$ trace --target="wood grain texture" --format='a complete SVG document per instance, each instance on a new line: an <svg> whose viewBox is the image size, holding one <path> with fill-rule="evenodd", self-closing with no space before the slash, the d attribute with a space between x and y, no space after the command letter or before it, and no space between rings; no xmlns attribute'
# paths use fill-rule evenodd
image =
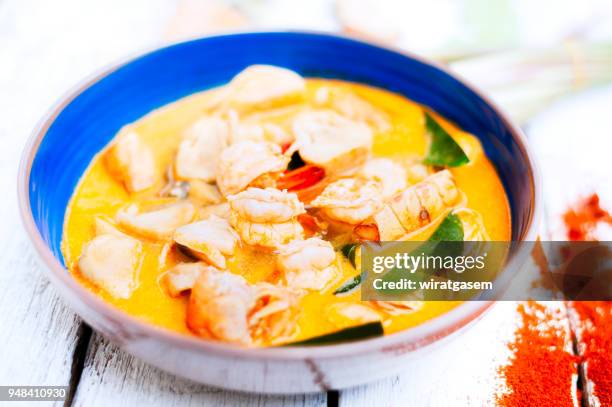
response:
<svg viewBox="0 0 612 407"><path fill-rule="evenodd" d="M74 406L136 406L140 405L153 406L258 406L274 407L289 406L326 406L326 394L313 395L271 396L225 391L201 385L169 374L148 365L122 351L99 335L93 337L88 351L82 376L75 399Z"/></svg>

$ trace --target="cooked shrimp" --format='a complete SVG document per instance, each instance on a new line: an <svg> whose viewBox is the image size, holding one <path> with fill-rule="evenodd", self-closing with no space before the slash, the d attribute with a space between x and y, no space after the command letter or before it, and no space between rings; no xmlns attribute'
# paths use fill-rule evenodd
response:
<svg viewBox="0 0 612 407"><path fill-rule="evenodd" d="M259 188L249 188L240 194L228 196L228 200L231 208L237 215L252 222L261 223L281 223L293 219L298 215L304 213L304 206L297 198L296 194L282 191L272 188L261 189Z"/></svg>
<svg viewBox="0 0 612 407"><path fill-rule="evenodd" d="M203 269L196 281L192 289L187 311L187 325L197 335L237 344L248 345L252 344L247 317L250 311L256 304L256 292L243 277L227 272L222 272L209 265Z"/></svg>
<svg viewBox="0 0 612 407"><path fill-rule="evenodd" d="M296 117L293 124L293 130L296 140L289 151L298 150L302 159L306 162L325 168L326 172L330 174L336 174L345 172L362 164L369 156L372 145L372 132L367 125L346 118L331 110L304 111Z"/></svg>
<svg viewBox="0 0 612 407"><path fill-rule="evenodd" d="M378 158L369 161L363 166L358 175L364 178L379 182L382 186L382 195L383 199L390 198L398 192L403 190L408 186L406 181L407 177L406 170L400 165L389 159L383 158Z"/></svg>
<svg viewBox="0 0 612 407"><path fill-rule="evenodd" d="M216 180L216 173L219 157L221 153L229 144L229 128L226 122L218 118L210 117L205 117L194 123L191 127L187 129L183 137L183 141L180 143L175 163L175 172L178 179L185 180L196 179L208 182Z"/></svg>
<svg viewBox="0 0 612 407"><path fill-rule="evenodd" d="M107 167L109 171L118 181L123 183L128 192L138 192L149 188L155 184L157 176L154 159L152 152L142 141L137 133L127 127L118 135L106 153L104 158Z"/></svg>
<svg viewBox="0 0 612 407"><path fill-rule="evenodd" d="M229 106L244 111L252 109L261 109L268 108L295 102L302 99L306 88L305 80L298 74L288 69L269 65L254 65L247 68L234 77L227 87L227 99Z"/></svg>
<svg viewBox="0 0 612 407"><path fill-rule="evenodd" d="M231 211L230 216L230 223L237 231L243 241L248 244L269 248L276 248L295 239L301 239L303 235L303 229L296 217L305 212L303 205L294 193L290 193L271 188L262 189L258 188L250 188L238 194L228 196Z"/></svg>
<svg viewBox="0 0 612 407"><path fill-rule="evenodd" d="M461 197L451 173L446 169L430 176L423 181L412 186L395 196L389 203L384 205L383 209L373 217L378 227L381 240L385 241L396 240L411 232L429 224L440 216L446 213L459 203Z"/></svg>
<svg viewBox="0 0 612 407"><path fill-rule="evenodd" d="M194 256L209 263L218 268L225 268L226 264L226 256L233 255L237 244L239 240L237 233L233 230L227 220L211 215L208 219L188 224L178 228L174 233L174 241L180 246L186 249Z"/></svg>
<svg viewBox="0 0 612 407"><path fill-rule="evenodd" d="M412 313L418 311L423 305L423 301L370 301L371 304L382 311L390 315L404 315Z"/></svg>
<svg viewBox="0 0 612 407"><path fill-rule="evenodd" d="M378 313L368 306L357 303L345 302L341 302L328 305L325 311L327 319L338 328L345 328L353 326L381 320L381 317Z"/></svg>
<svg viewBox="0 0 612 407"><path fill-rule="evenodd" d="M163 284L165 285L169 293L173 297L178 297L184 292L191 289L202 272L206 269L207 265L205 263L197 262L195 263L179 263L163 274L162 279Z"/></svg>
<svg viewBox="0 0 612 407"><path fill-rule="evenodd" d="M371 217L381 209L383 204L381 194L382 187L380 183L356 178L344 178L329 184L317 198L311 202L311 206L321 209L325 215L331 219L351 224L358 224Z"/></svg>
<svg viewBox="0 0 612 407"><path fill-rule="evenodd" d="M225 196L242 191L249 185L256 186L273 186L275 177L287 168L290 158L282 155L280 146L267 142L242 141L234 144L223 151L217 170L217 184L221 192Z"/></svg>
<svg viewBox="0 0 612 407"><path fill-rule="evenodd" d="M304 232L302 227L299 222L294 220L281 223L253 223L237 218L232 224L242 239L245 243L251 245L269 249L274 249L295 239L302 239Z"/></svg>
<svg viewBox="0 0 612 407"><path fill-rule="evenodd" d="M218 340L246 345L278 342L283 340L294 332L298 314L297 302L299 298L296 293L283 287L277 287L268 283L257 283L251 287L243 277L227 272L223 272L211 267L205 267L193 286L187 313L187 324L192 331L200 336L213 338Z"/></svg>
<svg viewBox="0 0 612 407"><path fill-rule="evenodd" d="M125 299L129 298L138 286L138 274L143 256L142 245L138 240L131 237L112 234L103 234L96 237L84 246L82 253L78 261L78 268L83 275L94 284L104 289L114 297Z"/></svg>
<svg viewBox="0 0 612 407"><path fill-rule="evenodd" d="M180 201L175 203L160 207L148 212L141 212L137 205L133 204L121 210L117 214L116 219L119 225L129 232L148 238L157 240L170 239L177 228L191 221L195 214L195 207L188 201Z"/></svg>
<svg viewBox="0 0 612 407"><path fill-rule="evenodd" d="M279 248L277 260L278 267L283 274L287 286L298 289L323 290L338 274L338 270L335 264L336 254L330 242L317 238L310 238L305 240L296 240Z"/></svg>
<svg viewBox="0 0 612 407"><path fill-rule="evenodd" d="M254 285L256 292L257 299L255 307L251 311L248 318L251 336L256 344L273 344L285 341L291 337L295 332L300 309L297 306L300 296L298 293L289 288L276 286L265 282L261 282Z"/></svg>

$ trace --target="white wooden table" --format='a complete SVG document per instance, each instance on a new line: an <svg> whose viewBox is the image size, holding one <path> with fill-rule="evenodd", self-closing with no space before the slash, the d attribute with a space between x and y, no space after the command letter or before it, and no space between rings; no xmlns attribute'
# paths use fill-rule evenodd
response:
<svg viewBox="0 0 612 407"><path fill-rule="evenodd" d="M511 338L517 322L516 304L511 302L499 303L483 319L460 336L432 349L428 356L406 367L406 373L380 382L339 392L281 397L227 392L186 381L151 367L125 353L86 326L63 302L44 276L43 267L23 231L18 215L15 184L18 160L26 139L38 120L55 100L80 79L107 64L139 50L161 45L171 36L176 36L176 3L170 0L53 0L0 0L0 190L4 194L0 200L0 372L0 385L67 385L70 390L69 404L88 406L168 406L173 405L238 406L263 405L267 406L322 405L363 406L413 406L490 405L502 382L497 376L497 369L509 357L506 344ZM320 28L333 28L331 22L320 20ZM322 1L311 2L321 8Z"/></svg>

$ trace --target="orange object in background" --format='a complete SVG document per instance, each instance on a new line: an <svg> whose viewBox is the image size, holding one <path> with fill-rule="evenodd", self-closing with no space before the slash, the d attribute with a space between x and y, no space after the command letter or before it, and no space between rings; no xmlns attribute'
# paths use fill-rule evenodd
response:
<svg viewBox="0 0 612 407"><path fill-rule="evenodd" d="M563 217L564 222L567 228L567 238L572 241L597 240L591 235L599 222L604 222L612 225L612 216L600 206L598 194L594 193L589 197L581 202L575 207L567 210Z"/></svg>
<svg viewBox="0 0 612 407"><path fill-rule="evenodd" d="M566 345L570 340L570 336L559 323L559 318L547 306L531 301L518 304L517 310L521 319L521 324L515 334L515 339L508 346L512 354L510 364L500 368L499 372L506 384L509 391L496 397L496 404L505 407L513 407L536 406L541 407L574 406L574 396L571 391L574 386L573 379L577 371L577 358Z"/></svg>

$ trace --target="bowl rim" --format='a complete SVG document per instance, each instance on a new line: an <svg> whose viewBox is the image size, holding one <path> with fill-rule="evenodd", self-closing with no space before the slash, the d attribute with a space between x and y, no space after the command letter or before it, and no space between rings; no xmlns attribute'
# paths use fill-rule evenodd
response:
<svg viewBox="0 0 612 407"><path fill-rule="evenodd" d="M154 52L185 44L213 38L249 36L255 34L294 34L343 40L385 50L433 67L460 82L489 106L512 135L522 153L526 157L533 187L531 196L532 208L526 233L521 237L522 241L535 240L540 222L542 190L540 170L527 144L525 136L519 127L515 125L499 107L470 82L436 62L398 48L340 34L311 30L248 30L207 36L155 46L127 56L96 71L75 84L47 110L33 130L26 143L20 159L17 181L19 211L25 229L37 252L44 262L49 273L84 303L88 309L110 321L128 325L143 337L158 339L171 346L253 360L300 360L316 358L336 358L344 356L358 355L385 349L394 350L396 345L401 349L416 350L467 325L481 315L493 305L494 301L480 301L464 302L451 310L411 328L380 337L339 344L310 346L253 348L201 339L147 323L111 305L76 281L62 264L55 257L43 239L35 223L30 205L29 184L31 167L40 145L51 125L67 106L91 86L126 65ZM519 260L514 256L505 267Z"/></svg>

